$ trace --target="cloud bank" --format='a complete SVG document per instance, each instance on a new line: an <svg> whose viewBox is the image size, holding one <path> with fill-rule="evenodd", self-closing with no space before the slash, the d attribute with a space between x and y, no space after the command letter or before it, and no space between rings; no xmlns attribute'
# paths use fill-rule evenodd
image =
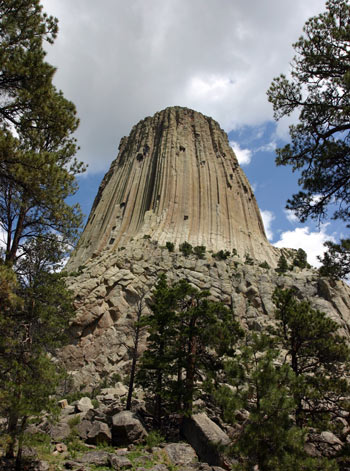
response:
<svg viewBox="0 0 350 471"><path fill-rule="evenodd" d="M322 256L325 251L324 243L328 240L335 242L334 237L326 233L327 224L324 224L319 232L314 232L310 231L309 227L296 228L295 230L283 232L280 237L280 240L273 244L275 247L282 248L284 247L297 249L302 248L308 254L308 261L312 266L318 267L321 265L317 257Z"/></svg>
<svg viewBox="0 0 350 471"><path fill-rule="evenodd" d="M226 131L245 125L256 125L272 118L272 109L266 98L266 91L274 76L288 71L288 64L293 54L291 44L300 36L305 20L323 10L326 2L319 0L268 0L264 2L240 0L233 2L222 0L147 0L106 0L99 2L92 0L43 0L44 9L59 18L60 31L54 46L48 46L48 61L58 67L55 84L76 104L81 121L77 136L81 149L79 158L90 164L90 172L105 171L116 154L120 138L129 133L132 126L142 119L168 106L179 105L193 108L216 119Z"/></svg>

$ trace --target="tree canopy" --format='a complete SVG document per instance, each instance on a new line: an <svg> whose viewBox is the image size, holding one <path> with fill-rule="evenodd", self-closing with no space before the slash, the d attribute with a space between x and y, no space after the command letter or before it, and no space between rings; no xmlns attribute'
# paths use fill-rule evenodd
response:
<svg viewBox="0 0 350 471"><path fill-rule="evenodd" d="M350 5L348 0L329 0L326 4L326 11L308 20L304 27L304 33L294 45L296 55L292 62L290 79L283 74L274 79L268 91L268 99L273 104L275 120L299 110L299 123L290 127L291 142L284 147L277 150L277 157L276 161L278 165L291 165L294 171L300 171L299 184L303 189L288 200L287 207L295 212L302 222L311 217L322 221L327 215L330 205L337 205L332 217L349 223L350 217L350 54Z"/></svg>
<svg viewBox="0 0 350 471"><path fill-rule="evenodd" d="M0 7L0 140L0 226L5 234L6 244L5 258L12 263L16 261L20 249L27 238L58 231L67 241L72 240L81 222L80 208L69 206L65 201L67 197L75 193L76 189L75 175L85 169L74 157L77 149L73 134L78 125L75 106L51 83L56 69L45 61L44 41L53 42L58 31L57 20L43 13L39 0L0 0Z"/></svg>

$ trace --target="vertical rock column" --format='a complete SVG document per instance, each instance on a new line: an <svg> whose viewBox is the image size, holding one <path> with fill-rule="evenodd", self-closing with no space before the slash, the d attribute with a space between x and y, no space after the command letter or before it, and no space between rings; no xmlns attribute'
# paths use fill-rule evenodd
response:
<svg viewBox="0 0 350 471"><path fill-rule="evenodd" d="M248 181L240 167L225 133L215 121L195 111L173 106L155 114L152 118L148 117L133 127L129 136L121 140L118 155L102 182L78 247L70 262L70 269L83 264L90 258L106 250L115 250L145 236L155 240L163 246L168 240L177 246L186 240L193 245L205 245L208 250L236 250L243 257L246 253L259 260L267 260L270 264L275 265L274 250L267 241L259 209Z"/></svg>

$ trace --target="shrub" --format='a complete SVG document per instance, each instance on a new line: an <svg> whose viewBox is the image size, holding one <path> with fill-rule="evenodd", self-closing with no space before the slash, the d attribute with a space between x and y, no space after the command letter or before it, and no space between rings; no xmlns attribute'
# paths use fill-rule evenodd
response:
<svg viewBox="0 0 350 471"><path fill-rule="evenodd" d="M168 241L167 243L166 241L166 248L167 248L169 252L174 252L174 243Z"/></svg>
<svg viewBox="0 0 350 471"><path fill-rule="evenodd" d="M193 248L193 253L200 259L204 259L205 257L206 247L202 245L201 246L197 246Z"/></svg>
<svg viewBox="0 0 350 471"><path fill-rule="evenodd" d="M191 254L192 254L192 245L185 241L185 242L179 245L179 249L183 254L183 255L187 257L188 256Z"/></svg>
<svg viewBox="0 0 350 471"><path fill-rule="evenodd" d="M221 250L216 253L212 253L214 254L212 256L217 260L225 260L231 255L230 251L225 250Z"/></svg>
<svg viewBox="0 0 350 471"><path fill-rule="evenodd" d="M146 438L146 444L148 448L152 448L160 445L166 439L156 430L154 430L150 432Z"/></svg>
<svg viewBox="0 0 350 471"><path fill-rule="evenodd" d="M269 269L270 269L270 265L265 261L260 264L259 265L260 268Z"/></svg>

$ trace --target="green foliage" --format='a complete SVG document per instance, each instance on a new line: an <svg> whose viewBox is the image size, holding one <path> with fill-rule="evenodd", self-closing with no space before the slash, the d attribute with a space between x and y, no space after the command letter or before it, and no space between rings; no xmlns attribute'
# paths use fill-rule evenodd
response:
<svg viewBox="0 0 350 471"><path fill-rule="evenodd" d="M167 241L166 244L166 248L167 248L169 252L174 252L174 247L175 249L174 243Z"/></svg>
<svg viewBox="0 0 350 471"><path fill-rule="evenodd" d="M157 430L153 430L147 435L146 440L146 446L150 449L154 447L158 447L162 443L165 441L164 435L163 437Z"/></svg>
<svg viewBox="0 0 350 471"><path fill-rule="evenodd" d="M249 337L240 355L226 364L226 380L232 387L223 386L218 396L224 407L226 419L232 421L233 406L246 408L250 412L249 420L246 424L235 445L236 453L243 454L246 458L247 469L252 469L256 463L261 471L274 470L277 463L281 463L289 453L301 453L303 443L302 436L298 430L294 427L291 415L295 405L293 399L289 393L289 384L294 381L294 375L289 365L276 366L277 350L272 348L271 339L263 335L259 336L254 334Z"/></svg>
<svg viewBox="0 0 350 471"><path fill-rule="evenodd" d="M68 424L71 430L74 430L76 426L80 423L80 416L76 415L78 416L75 416L70 419L69 418Z"/></svg>
<svg viewBox="0 0 350 471"><path fill-rule="evenodd" d="M229 251L225 250L221 250L216 253L213 253L212 256L217 260L225 260L232 254Z"/></svg>
<svg viewBox="0 0 350 471"><path fill-rule="evenodd" d="M143 239L151 239L151 236L147 234L146 233L143 237Z"/></svg>
<svg viewBox="0 0 350 471"><path fill-rule="evenodd" d="M286 273L289 269L289 267L286 259L284 255L282 254L279 259L277 265L277 267L275 271L281 274Z"/></svg>
<svg viewBox="0 0 350 471"><path fill-rule="evenodd" d="M309 303L305 301L297 301L293 290L276 289L273 298L276 308L276 318L281 322L275 334L282 347L286 352L285 360L289 363L297 379L297 383L293 390L293 395L297 406L295 413L297 426L311 425L317 427L327 426L328 422L332 416L336 415L340 408L345 404L344 399L347 389L347 383L345 379L345 373L349 365L349 350L345 338L336 333L340 327L322 312L312 309Z"/></svg>
<svg viewBox="0 0 350 471"><path fill-rule="evenodd" d="M287 470L292 471L301 469L306 470L338 469L334 462L308 457L304 449L305 444L306 430L297 427L294 421L294 414L297 406L293 392L297 386L298 378L288 363L282 363L279 358L280 352L277 339L263 334L253 334L247 336L245 343L240 349L240 353L233 359L227 361L225 369L225 383L216 394L216 398L223 408L225 420L232 423L235 421L235 409L243 408L249 412L249 416L231 450L236 457L242 457L238 469L252 470L256 464L261 471Z"/></svg>
<svg viewBox="0 0 350 471"><path fill-rule="evenodd" d="M193 249L193 253L200 259L204 259L205 257L206 247L204 246L195 246Z"/></svg>
<svg viewBox="0 0 350 471"><path fill-rule="evenodd" d="M296 266L302 269L306 268L310 268L310 266L307 261L307 255L305 251L301 248L299 248L295 257L294 258L293 262L293 266Z"/></svg>
<svg viewBox="0 0 350 471"><path fill-rule="evenodd" d="M232 255L234 256L238 256L238 253L236 249L234 249L236 248L232 249Z"/></svg>
<svg viewBox="0 0 350 471"><path fill-rule="evenodd" d="M326 11L308 20L304 27L304 33L294 45L296 53L291 65L291 80L281 75L273 81L268 92L269 101L273 104L276 120L289 115L296 110L300 111L298 124L290 126L291 143L277 150L277 165L291 165L293 170L300 171L299 185L303 188L288 201L287 207L295 212L303 223L309 217L321 220L327 217L327 211L330 205L337 207L331 216L335 219L340 219L348 223L350 212L350 192L348 183L350 178L349 135L350 126L349 113L350 62L348 53L349 35L348 19L350 15L350 6L348 0L329 0L326 4ZM342 277L350 272L350 266L341 272Z"/></svg>
<svg viewBox="0 0 350 471"><path fill-rule="evenodd" d="M192 245L185 241L183 243L179 245L179 249L183 254L186 257L192 254Z"/></svg>
<svg viewBox="0 0 350 471"><path fill-rule="evenodd" d="M72 295L66 290L64 273L52 272L52 267L59 263L55 245L42 239L28 241L26 255L17 263L15 276L14 271L1 263L0 277L1 295L4 302L0 315L0 373L2 380L0 386L0 415L7 419L7 433L10 438L7 449L8 456L13 455L17 437L21 445L27 417L40 415L43 410L55 412L55 401L50 397L65 374L50 359L48 354L53 352L66 341L65 330L73 314Z"/></svg>
<svg viewBox="0 0 350 471"><path fill-rule="evenodd" d="M76 151L75 139L71 136L78 126L75 108L52 84L55 69L44 61L45 55L42 41L52 42L57 32L57 20L42 14L39 0L1 0L0 55L2 62L0 92L1 99L0 112L1 129L0 136L0 226L5 235L6 243L5 256L7 261L14 262L27 239L38 235L49 236L53 230L61 234L62 242L70 242L74 241L82 219L79 207L66 204L66 198L76 192L75 175L85 169L73 157Z"/></svg>
<svg viewBox="0 0 350 471"><path fill-rule="evenodd" d="M267 270L271 268L269 264L265 261L260 264L259 265L260 268L267 269Z"/></svg>
<svg viewBox="0 0 350 471"><path fill-rule="evenodd" d="M209 381L221 368L222 355L232 352L237 338L241 335L241 331L233 317L232 312L220 303L215 303L208 301L209 292L196 290L186 280L182 280L169 287L164 274L159 279L153 295L153 301L151 305L152 314L144 320L149 328L149 333L147 349L141 358L137 380L140 385L154 397L156 419L160 423L162 411L165 404L169 410L181 411L185 414L191 414L194 396L198 388L197 381L200 371L205 371Z"/></svg>
<svg viewBox="0 0 350 471"><path fill-rule="evenodd" d="M322 265L319 270L320 275L330 277L334 279L343 278L347 277L350 272L350 239L342 239L339 244L334 243L329 241L324 244L328 247L328 252L324 253L323 258L319 257L322 263Z"/></svg>

